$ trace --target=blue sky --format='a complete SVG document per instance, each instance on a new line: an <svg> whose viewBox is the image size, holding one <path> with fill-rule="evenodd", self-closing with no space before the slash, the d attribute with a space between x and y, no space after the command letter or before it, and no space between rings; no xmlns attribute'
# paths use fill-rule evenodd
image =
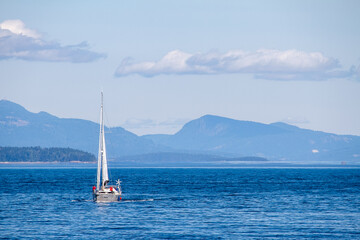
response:
<svg viewBox="0 0 360 240"><path fill-rule="evenodd" d="M100 91L104 90L107 126L121 126L139 135L151 133L175 133L185 122L206 114L214 114L236 119L269 123L281 121L305 128L336 133L360 135L360 35L360 1L311 1L82 1L0 1L0 98L16 102L34 112L45 111L60 117L86 119L98 122Z"/></svg>

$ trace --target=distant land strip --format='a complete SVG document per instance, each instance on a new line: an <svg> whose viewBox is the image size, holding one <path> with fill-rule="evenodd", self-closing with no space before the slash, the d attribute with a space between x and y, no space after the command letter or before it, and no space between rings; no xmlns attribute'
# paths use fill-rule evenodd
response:
<svg viewBox="0 0 360 240"><path fill-rule="evenodd" d="M68 148L58 148L54 147L52 148L30 147L0 147L0 163L55 163L67 162L80 163L93 163L97 160L93 154L84 151Z"/></svg>

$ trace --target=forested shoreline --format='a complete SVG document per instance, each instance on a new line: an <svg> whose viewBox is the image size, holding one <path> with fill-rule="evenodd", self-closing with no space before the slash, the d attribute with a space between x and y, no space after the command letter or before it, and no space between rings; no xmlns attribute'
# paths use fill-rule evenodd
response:
<svg viewBox="0 0 360 240"><path fill-rule="evenodd" d="M97 160L93 154L79 150L68 148L52 148L30 147L0 147L0 162L94 162Z"/></svg>

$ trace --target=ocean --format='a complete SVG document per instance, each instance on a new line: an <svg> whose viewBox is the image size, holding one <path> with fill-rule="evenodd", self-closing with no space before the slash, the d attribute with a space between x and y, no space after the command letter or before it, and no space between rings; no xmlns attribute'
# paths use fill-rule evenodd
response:
<svg viewBox="0 0 360 240"><path fill-rule="evenodd" d="M96 169L0 169L0 239L265 239L360 239L360 169L194 169L128 168L111 169L110 176L113 180L121 178L123 192L122 201L113 203L96 203L92 201L92 187L95 183Z"/></svg>

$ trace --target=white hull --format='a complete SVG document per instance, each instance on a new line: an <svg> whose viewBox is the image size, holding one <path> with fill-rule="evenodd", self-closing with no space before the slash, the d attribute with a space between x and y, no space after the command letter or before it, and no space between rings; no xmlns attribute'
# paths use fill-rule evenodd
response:
<svg viewBox="0 0 360 240"><path fill-rule="evenodd" d="M93 200L96 202L116 202L121 200L121 194L117 193L102 193L98 192L93 194Z"/></svg>

